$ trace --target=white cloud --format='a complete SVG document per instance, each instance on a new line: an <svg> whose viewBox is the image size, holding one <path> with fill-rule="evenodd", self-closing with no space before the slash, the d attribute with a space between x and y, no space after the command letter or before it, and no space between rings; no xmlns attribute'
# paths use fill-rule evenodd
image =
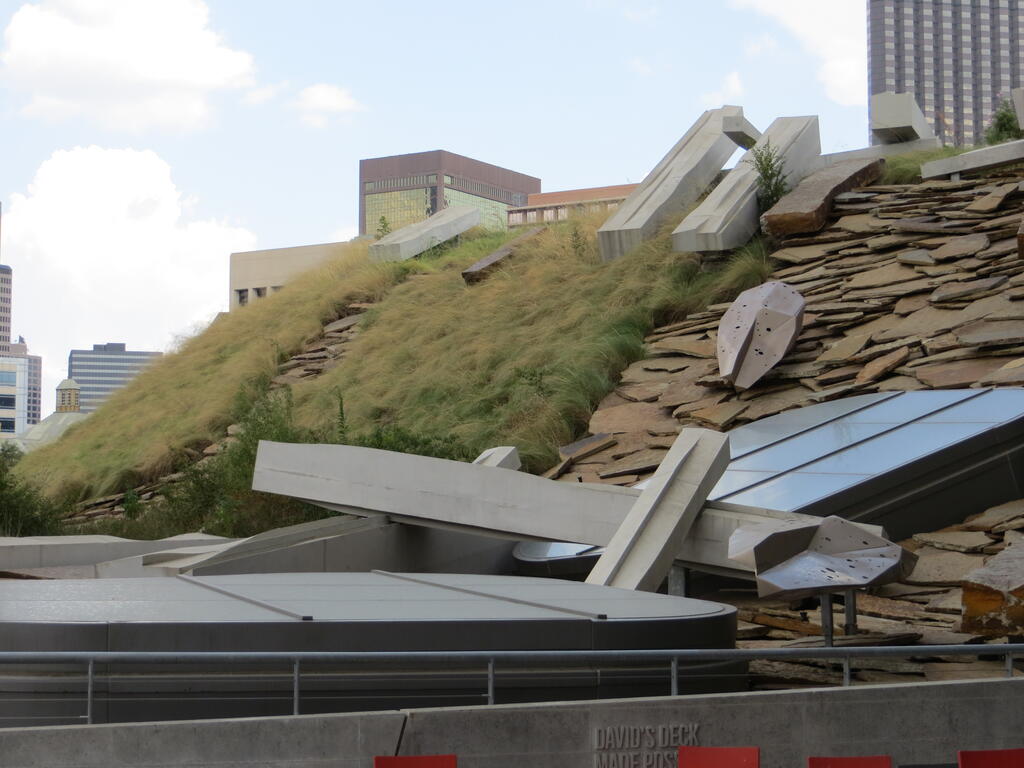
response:
<svg viewBox="0 0 1024 768"><path fill-rule="evenodd" d="M755 58L762 55L772 53L776 51L778 46L777 40L771 35L765 34L746 42L744 46L744 54L749 58Z"/></svg>
<svg viewBox="0 0 1024 768"><path fill-rule="evenodd" d="M125 341L131 349L164 349L180 334L227 308L228 256L233 251L254 249L257 240L251 231L219 221L194 219L186 211L196 201L184 199L172 180L170 166L153 152L93 147L57 151L39 167L25 194L13 194L4 209L2 234L4 259L14 269L13 304L15 333L26 336L31 352L44 356L44 416L52 407L53 388L65 376L68 350L111 341Z"/></svg>
<svg viewBox="0 0 1024 768"><path fill-rule="evenodd" d="M729 0L734 8L750 9L775 19L793 34L807 51L821 61L817 79L823 83L827 97L843 106L864 106L867 101L866 26L863 0L747 0Z"/></svg>
<svg viewBox="0 0 1024 768"><path fill-rule="evenodd" d="M309 86L301 90L292 106L298 111L303 122L315 128L323 128L327 126L330 117L363 110L363 106L357 102L348 90L335 85L322 83Z"/></svg>
<svg viewBox="0 0 1024 768"><path fill-rule="evenodd" d="M208 25L210 15L203 0L44 0L23 6L14 14L4 33L4 47L0 57L3 79L10 87L27 93L30 99L21 112L28 116L57 120L84 116L112 129L136 132L151 128L190 130L201 127L208 121L211 95L219 91L253 87L253 58L246 52L230 49Z"/></svg>
<svg viewBox="0 0 1024 768"><path fill-rule="evenodd" d="M717 91L701 94L701 100L704 106L711 108L718 107L738 101L743 94L744 89L739 73L734 71L726 75Z"/></svg>
<svg viewBox="0 0 1024 768"><path fill-rule="evenodd" d="M646 60L640 57L634 57L627 62L627 69L631 72L638 75L646 77L651 75L655 72L653 66Z"/></svg>
<svg viewBox="0 0 1024 768"><path fill-rule="evenodd" d="M645 22L653 20L660 12L659 6L652 4L641 5L627 3L622 9L623 16L629 21L637 23Z"/></svg>
<svg viewBox="0 0 1024 768"><path fill-rule="evenodd" d="M257 105L265 103L272 100L277 97L279 93L287 87L287 83L279 83L279 84L259 86L248 91L242 98L243 103L250 105Z"/></svg>

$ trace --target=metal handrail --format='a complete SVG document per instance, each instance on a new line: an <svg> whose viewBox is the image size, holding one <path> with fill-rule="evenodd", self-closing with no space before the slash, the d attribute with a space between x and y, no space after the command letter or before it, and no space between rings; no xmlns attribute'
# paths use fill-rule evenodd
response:
<svg viewBox="0 0 1024 768"><path fill-rule="evenodd" d="M429 651L339 652L144 652L86 651L0 652L0 664L83 664L87 666L86 723L93 723L93 713L95 665L144 663L167 664L211 663L230 664L274 663L291 664L292 680L292 714L299 715L301 666L307 663L379 662L387 663L432 662L439 664L486 662L487 678L486 698L488 704L494 704L497 662L563 662L594 663L667 662L671 680L671 695L678 695L679 661L750 661L768 659L808 659L841 661L843 666L843 686L851 683L851 660L858 658L926 656L1003 656L1005 663L1006 677L1013 677L1013 657L1024 654L1024 642L986 645L866 646L754 649L666 649L618 650Z"/></svg>

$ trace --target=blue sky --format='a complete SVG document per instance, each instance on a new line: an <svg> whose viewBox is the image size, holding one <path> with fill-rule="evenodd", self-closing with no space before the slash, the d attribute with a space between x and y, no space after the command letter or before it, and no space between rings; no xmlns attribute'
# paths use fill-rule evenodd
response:
<svg viewBox="0 0 1024 768"><path fill-rule="evenodd" d="M0 59L0 118L6 148L0 185L4 213L0 259L14 268L14 328L44 360L44 414L52 409L52 389L64 374L68 349L121 340L133 348L164 349L226 307L229 252L346 239L356 232L358 159L441 148L538 176L545 191L640 181L705 108L739 103L760 129L777 116L818 114L824 151L862 147L867 139L865 9L864 0L526 0L519 3L292 0L287 4L250 0L0 0L4 36Z"/></svg>

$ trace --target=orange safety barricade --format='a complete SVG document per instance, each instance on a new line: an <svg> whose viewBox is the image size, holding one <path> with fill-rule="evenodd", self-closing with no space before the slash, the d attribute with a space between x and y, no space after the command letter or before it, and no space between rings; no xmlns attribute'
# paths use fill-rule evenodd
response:
<svg viewBox="0 0 1024 768"><path fill-rule="evenodd" d="M714 747L680 746L678 752L678 768L759 768L759 747Z"/></svg>

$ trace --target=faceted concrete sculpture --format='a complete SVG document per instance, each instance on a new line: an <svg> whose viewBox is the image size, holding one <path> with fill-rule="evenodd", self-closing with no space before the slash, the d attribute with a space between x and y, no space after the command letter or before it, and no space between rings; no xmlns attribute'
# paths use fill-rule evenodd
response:
<svg viewBox="0 0 1024 768"><path fill-rule="evenodd" d="M979 171L1003 165L1024 161L1024 140L1016 140L975 150L951 157L925 163L920 167L923 180L944 177L959 177L960 173Z"/></svg>
<svg viewBox="0 0 1024 768"><path fill-rule="evenodd" d="M629 252L654 235L662 222L669 216L680 212L697 200L719 172L736 147L732 139L724 133L723 121L727 118L742 120L742 107L727 106L704 112L679 141L597 231L602 258L608 262ZM750 125L744 121L733 126L738 130L749 131L743 124Z"/></svg>
<svg viewBox="0 0 1024 768"><path fill-rule="evenodd" d="M683 429L587 578L587 583L646 591L656 591L667 576L677 553L707 498L729 463L728 439L726 435L709 430Z"/></svg>
<svg viewBox="0 0 1024 768"><path fill-rule="evenodd" d="M911 93L884 92L871 95L871 132L881 143L891 144L931 138L935 135Z"/></svg>
<svg viewBox="0 0 1024 768"><path fill-rule="evenodd" d="M732 534L729 545L730 558L755 570L759 596L801 597L823 592L847 590L884 584L900 580L909 574L917 560L917 556L885 538L871 534L855 524L834 515L813 523L771 523L739 529Z"/></svg>
<svg viewBox="0 0 1024 768"><path fill-rule="evenodd" d="M749 149L755 145L760 136L761 132L741 114L728 114L723 117L723 131L735 144L744 149Z"/></svg>
<svg viewBox="0 0 1024 768"><path fill-rule="evenodd" d="M748 290L740 294L723 316L718 328L717 355L721 375L740 389L748 389L784 357L801 332L805 302L800 293L785 283L772 281Z"/></svg>
<svg viewBox="0 0 1024 768"><path fill-rule="evenodd" d="M686 217L673 233L673 249L678 252L701 252L730 250L745 244L758 229L757 173L749 160L752 156L749 151L699 206ZM817 168L820 162L820 141L817 117L790 117L776 119L756 143L757 148L770 144L779 154L783 161L788 185L793 187L809 173Z"/></svg>
<svg viewBox="0 0 1024 768"><path fill-rule="evenodd" d="M823 228L831 211L833 201L838 194L873 183L881 176L885 165L884 160L876 158L855 158L827 165L806 177L760 218L762 230L767 234L776 238L795 234L815 232Z"/></svg>
<svg viewBox="0 0 1024 768"><path fill-rule="evenodd" d="M455 237L480 223L480 210L470 206L455 206L443 209L424 220L410 225L391 233L369 246L369 256L371 260L381 262L406 260L422 253L432 247Z"/></svg>

